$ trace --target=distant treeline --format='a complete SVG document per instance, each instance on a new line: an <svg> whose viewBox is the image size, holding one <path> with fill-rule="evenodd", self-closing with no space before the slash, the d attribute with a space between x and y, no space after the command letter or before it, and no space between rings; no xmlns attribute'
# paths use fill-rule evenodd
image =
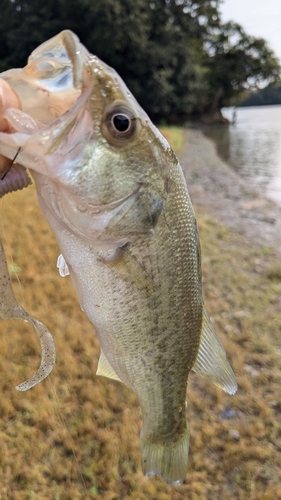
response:
<svg viewBox="0 0 281 500"><path fill-rule="evenodd" d="M276 105L281 104L281 83L278 85L270 85L258 91L252 93L238 106L248 106L271 105Z"/></svg>
<svg viewBox="0 0 281 500"><path fill-rule="evenodd" d="M274 54L263 39L254 38L246 34L240 25L232 22L222 23L219 7L222 0L1 0L0 27L0 72L12 67L20 67L26 64L27 56L41 43L66 28L73 30L88 49L117 70L140 103L155 122L180 123L191 117L199 117L203 115L219 115L220 108L238 100L241 93L263 81L276 82L280 77L280 68Z"/></svg>

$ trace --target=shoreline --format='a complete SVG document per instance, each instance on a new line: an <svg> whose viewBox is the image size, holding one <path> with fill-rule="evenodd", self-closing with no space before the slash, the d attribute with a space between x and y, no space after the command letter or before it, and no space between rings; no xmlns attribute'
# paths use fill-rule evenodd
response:
<svg viewBox="0 0 281 500"><path fill-rule="evenodd" d="M177 155L185 176L191 199L196 211L197 207L204 207L218 220L244 237L246 242L254 243L260 247L269 247L275 249L281 255L281 207L275 202L267 198L255 188L248 184L228 165L218 156L215 144L198 130L190 128L184 131L184 145Z"/></svg>

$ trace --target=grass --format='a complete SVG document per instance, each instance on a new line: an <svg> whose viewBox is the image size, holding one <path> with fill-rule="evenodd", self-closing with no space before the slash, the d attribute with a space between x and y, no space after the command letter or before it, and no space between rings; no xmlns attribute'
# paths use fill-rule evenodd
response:
<svg viewBox="0 0 281 500"><path fill-rule="evenodd" d="M183 147L184 143L184 137L182 128L174 126L164 126L159 128L161 132L167 140L174 150L176 152L180 150Z"/></svg>
<svg viewBox="0 0 281 500"><path fill-rule="evenodd" d="M234 396L229 396L193 373L189 380L187 413L191 428L190 459L186 484L172 488L157 478L149 480L141 475L139 440L141 413L135 395L119 383L95 376L99 347L91 325L77 303L69 277L61 278L55 268L59 249L37 206L33 187L10 195L1 200L1 235L9 262L15 294L24 307L47 325L54 336L57 352L55 369L46 380L26 393L18 393L14 387L34 373L40 361L39 341L30 326L20 321L1 321L0 376L0 434L1 444L0 467L0 500L71 500L75 499L120 500L220 500L260 500L281 499L281 433L280 426L281 398L281 274L278 259L271 249L246 246L241 237L220 224L201 208L196 207L203 255L204 294L208 310L237 376L240 391Z"/></svg>

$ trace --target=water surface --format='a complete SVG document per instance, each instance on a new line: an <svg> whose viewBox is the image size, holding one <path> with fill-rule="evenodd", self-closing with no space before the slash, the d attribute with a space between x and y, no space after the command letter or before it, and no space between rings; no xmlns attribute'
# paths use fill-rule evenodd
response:
<svg viewBox="0 0 281 500"><path fill-rule="evenodd" d="M217 127L207 131L206 135L215 141L219 155L228 163L244 178L253 185L259 189L267 196L281 204L281 105L274 106L244 107L238 108L222 108L223 115L231 121L235 118L235 123L227 127Z"/></svg>

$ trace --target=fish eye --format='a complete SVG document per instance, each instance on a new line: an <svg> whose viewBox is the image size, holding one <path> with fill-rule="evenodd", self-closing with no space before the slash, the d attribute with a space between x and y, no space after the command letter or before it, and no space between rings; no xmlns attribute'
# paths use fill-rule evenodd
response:
<svg viewBox="0 0 281 500"><path fill-rule="evenodd" d="M118 114L112 117L112 124L115 129L120 132L127 132L131 125L131 122L127 115L122 114Z"/></svg>
<svg viewBox="0 0 281 500"><path fill-rule="evenodd" d="M101 130L103 135L107 140L110 144L115 146L120 147L125 144L134 137L137 131L137 122L136 118L133 113L130 109L122 105L115 105L115 106L107 110L102 120L101 126Z"/></svg>

